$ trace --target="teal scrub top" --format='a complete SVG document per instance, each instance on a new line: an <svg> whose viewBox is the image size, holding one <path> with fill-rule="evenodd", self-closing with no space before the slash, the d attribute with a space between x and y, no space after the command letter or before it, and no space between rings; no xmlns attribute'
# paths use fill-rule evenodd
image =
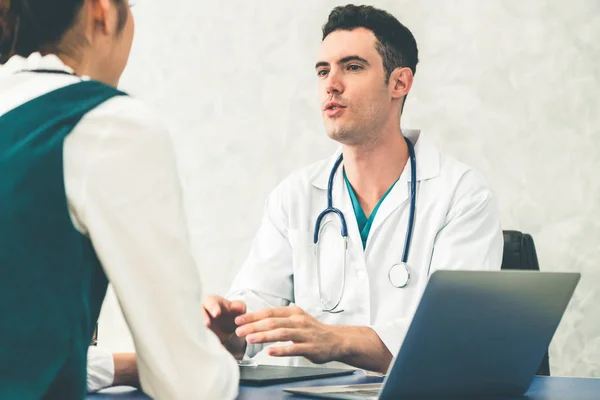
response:
<svg viewBox="0 0 600 400"><path fill-rule="evenodd" d="M366 244L370 231L373 222L380 206L395 185L398 180L389 188L379 201L369 217L367 218L362 208L354 190L351 185L344 170L344 178L351 200L362 242L364 250L366 248Z"/></svg>

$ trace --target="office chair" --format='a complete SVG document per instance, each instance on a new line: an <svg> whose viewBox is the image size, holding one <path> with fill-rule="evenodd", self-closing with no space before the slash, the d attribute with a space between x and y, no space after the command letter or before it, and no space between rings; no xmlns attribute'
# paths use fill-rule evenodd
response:
<svg viewBox="0 0 600 400"><path fill-rule="evenodd" d="M506 270L534 270L539 271L539 265L536 251L533 239L531 235L517 231L509 230L503 231L504 241L503 257L501 269ZM547 351L538 370L537 375L550 376L549 356Z"/></svg>

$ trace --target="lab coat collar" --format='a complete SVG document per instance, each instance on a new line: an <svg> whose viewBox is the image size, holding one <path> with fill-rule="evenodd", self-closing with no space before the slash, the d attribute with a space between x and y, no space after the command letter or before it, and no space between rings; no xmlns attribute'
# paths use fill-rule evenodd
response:
<svg viewBox="0 0 600 400"><path fill-rule="evenodd" d="M415 146L415 151L417 170L417 181L421 181L433 178L439 175L440 171L440 153L427 138L422 135L420 129L407 129L402 132ZM315 187L323 190L327 190L329 176L334 164L341 152L340 147L329 160L318 172L312 183ZM402 173L407 176L407 181L411 182L410 173L405 174L404 172L410 172L410 162L407 162L407 170Z"/></svg>

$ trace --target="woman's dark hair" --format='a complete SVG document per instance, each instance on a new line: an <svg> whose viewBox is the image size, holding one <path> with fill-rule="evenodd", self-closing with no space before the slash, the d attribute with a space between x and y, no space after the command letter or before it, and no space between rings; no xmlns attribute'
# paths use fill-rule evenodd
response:
<svg viewBox="0 0 600 400"><path fill-rule="evenodd" d="M322 30L323 40L331 33L338 30L353 30L357 28L365 28L373 32L377 40L376 48L382 58L387 81L392 71L399 67L408 67L415 74L418 61L418 51L416 41L410 30L389 13L371 6L359 6L351 5L335 7L331 12L327 21Z"/></svg>
<svg viewBox="0 0 600 400"><path fill-rule="evenodd" d="M57 51L57 47L65 35L75 23L86 0L0 0L0 64L2 64L12 56L16 54L25 57L37 51L46 52ZM124 27L127 16L126 4L124 0L114 0L119 7L119 31Z"/></svg>

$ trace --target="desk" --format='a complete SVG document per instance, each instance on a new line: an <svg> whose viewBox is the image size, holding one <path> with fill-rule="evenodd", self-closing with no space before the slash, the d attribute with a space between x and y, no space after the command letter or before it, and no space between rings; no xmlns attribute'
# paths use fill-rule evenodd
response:
<svg viewBox="0 0 600 400"><path fill-rule="evenodd" d="M502 400L596 400L600 399L600 379L588 378L544 377L535 377L525 397L507 398ZM298 399L280 390L284 387L299 386L348 384L381 382L382 378L366 376L358 372L351 376L299 382L261 387L241 386L238 400L253 400ZM87 400L134 400L149 399L144 394L131 388L123 387L109 389L100 393L88 395Z"/></svg>

